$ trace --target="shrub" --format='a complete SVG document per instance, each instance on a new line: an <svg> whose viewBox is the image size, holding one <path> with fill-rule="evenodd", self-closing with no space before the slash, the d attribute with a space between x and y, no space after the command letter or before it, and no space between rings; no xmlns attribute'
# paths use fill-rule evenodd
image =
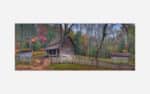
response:
<svg viewBox="0 0 150 94"><path fill-rule="evenodd" d="M40 49L41 48L41 44L40 41L36 41L33 45L33 50L36 51Z"/></svg>

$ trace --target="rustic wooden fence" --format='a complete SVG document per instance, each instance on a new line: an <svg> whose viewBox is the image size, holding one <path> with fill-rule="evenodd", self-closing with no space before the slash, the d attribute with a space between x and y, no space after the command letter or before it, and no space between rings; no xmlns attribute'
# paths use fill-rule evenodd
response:
<svg viewBox="0 0 150 94"><path fill-rule="evenodd" d="M71 57L71 59L65 61L64 59L63 61L61 57L56 57L50 58L50 60L51 62L49 63L54 64L77 64L92 65L96 65L96 61L94 57L79 56L75 56L75 55ZM135 67L127 64L122 64L108 63L99 61L97 62L98 64L97 65L102 67L116 69L126 69L124 70L129 69L133 70L134 68Z"/></svg>
<svg viewBox="0 0 150 94"><path fill-rule="evenodd" d="M89 57L81 56L74 55L70 57L49 57L49 60L51 64L66 64L64 63L69 64L82 64L91 65L95 65L96 63L95 64L95 59Z"/></svg>

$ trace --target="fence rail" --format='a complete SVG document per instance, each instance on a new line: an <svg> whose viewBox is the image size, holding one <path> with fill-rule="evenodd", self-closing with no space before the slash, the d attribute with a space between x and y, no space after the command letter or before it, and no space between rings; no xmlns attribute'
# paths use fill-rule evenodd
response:
<svg viewBox="0 0 150 94"><path fill-rule="evenodd" d="M96 64L96 61L93 59L89 57L81 56L74 56L76 55L69 57L49 57L49 61L53 64L62 64L60 63L64 64L66 63L75 64L81 64L94 65Z"/></svg>
<svg viewBox="0 0 150 94"><path fill-rule="evenodd" d="M54 57L50 58L51 64L70 64L68 63L73 64L80 64L91 65L95 65L107 68L118 69L126 69L124 70L129 69L134 70L134 66L132 65L126 64L122 64L124 63L120 64L111 63L101 62L99 59L97 63L94 57L77 56L72 56L71 59L67 60L66 58L66 62L63 58L63 61L61 57Z"/></svg>

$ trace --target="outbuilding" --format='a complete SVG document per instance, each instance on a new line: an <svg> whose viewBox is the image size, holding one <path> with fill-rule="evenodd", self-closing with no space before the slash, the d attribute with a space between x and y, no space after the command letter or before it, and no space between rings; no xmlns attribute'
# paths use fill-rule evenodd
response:
<svg viewBox="0 0 150 94"><path fill-rule="evenodd" d="M129 62L129 58L130 54L128 53L112 53L111 56L111 60L112 58L113 63L128 63Z"/></svg>
<svg viewBox="0 0 150 94"><path fill-rule="evenodd" d="M18 51L16 54L16 60L19 61L23 62L30 63L32 59L32 50L20 50L22 51Z"/></svg>

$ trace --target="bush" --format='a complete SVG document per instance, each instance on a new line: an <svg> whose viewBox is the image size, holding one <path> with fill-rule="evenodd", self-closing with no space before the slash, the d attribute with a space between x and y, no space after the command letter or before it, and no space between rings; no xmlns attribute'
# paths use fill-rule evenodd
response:
<svg viewBox="0 0 150 94"><path fill-rule="evenodd" d="M118 52L122 52L125 48L125 41L126 40L122 39L119 44L118 47Z"/></svg>
<svg viewBox="0 0 150 94"><path fill-rule="evenodd" d="M33 50L36 51L40 49L41 48L41 44L40 41L36 41L33 45Z"/></svg>
<svg viewBox="0 0 150 94"><path fill-rule="evenodd" d="M22 42L21 47L23 49L29 48L29 43L25 42Z"/></svg>
<svg viewBox="0 0 150 94"><path fill-rule="evenodd" d="M96 54L96 48L94 47L92 47L89 51L88 55L94 57Z"/></svg>

